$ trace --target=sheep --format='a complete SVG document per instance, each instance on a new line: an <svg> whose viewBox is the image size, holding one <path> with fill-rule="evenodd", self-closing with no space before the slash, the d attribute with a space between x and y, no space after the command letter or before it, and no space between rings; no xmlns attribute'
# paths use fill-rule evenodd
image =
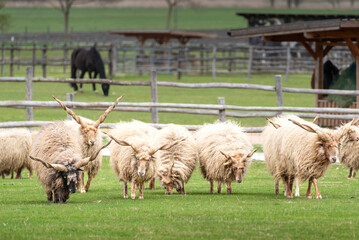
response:
<svg viewBox="0 0 359 240"><path fill-rule="evenodd" d="M82 169L84 167L90 162L95 160L101 149L102 149L110 144L110 142L97 149L91 157L84 158L82 155L82 151L76 135L66 126L65 122L56 122L46 125L41 128L39 133L34 138L30 153L30 157L34 162L34 168L40 182L41 182L45 189L48 201L53 201L54 203L65 202L69 197L70 193L74 193L77 191L77 187Z"/></svg>
<svg viewBox="0 0 359 240"><path fill-rule="evenodd" d="M196 143L194 138L190 132L185 128L180 126L172 124L164 128L159 131L159 140L160 144L171 143L175 142L181 139L186 139L180 143L173 147L167 150L161 151L157 153L158 159L160 160L160 164L158 174L162 184L166 189L165 195L171 195L173 191L174 186L179 194L185 194L184 184L188 182L195 168L198 156L197 152Z"/></svg>
<svg viewBox="0 0 359 240"><path fill-rule="evenodd" d="M26 129L13 129L9 130L0 130L0 172L3 180L5 176L11 173L11 179L13 179L13 173L16 172L16 179L21 179L22 177L21 172L24 167L29 170L29 178L32 179L33 174L32 163L29 158L29 154L32 141L32 135L30 131Z"/></svg>
<svg viewBox="0 0 359 240"><path fill-rule="evenodd" d="M200 169L204 178L210 181L210 193L213 194L213 181L218 181L218 193L221 193L221 187L222 183L227 183L227 194L232 194L231 183L235 179L237 183L241 183L246 172L250 164L250 158L257 149L252 150L252 146L247 137L243 132L240 126L236 123L232 121L220 122L218 121L213 124L206 124L195 133L195 138L197 142L199 157Z"/></svg>
<svg viewBox="0 0 359 240"><path fill-rule="evenodd" d="M338 152L337 143L334 135L330 130L321 128L313 123L308 122L302 119L295 117L291 118L287 116L283 116L276 119L275 123L282 125L276 129L276 132L272 139L274 148L273 151L273 155L275 160L274 175L273 173L275 179L282 179L285 184L287 198L293 198L292 189L294 178L297 178L300 183L308 179L309 179L308 187L306 195L307 199L312 197L310 192L312 183L313 183L316 191L316 198L321 199L322 197L319 191L318 184L318 178L324 175L330 164L336 162ZM284 123L287 119L295 124L288 124ZM263 148L266 151L271 151L268 146Z"/></svg>
<svg viewBox="0 0 359 240"><path fill-rule="evenodd" d="M116 99L114 104L107 109L99 118L97 121L92 121L88 119L81 117L77 116L73 111L68 108L58 99L54 95L53 97L68 114L70 114L77 123L73 121L66 121L67 126L72 129L74 135L76 135L79 142L81 146L83 157L89 157L101 146L102 140L102 134L98 129L101 123L105 120L107 116L115 107L123 96L123 95ZM99 154L95 161L90 162L89 164L85 166L84 171L86 171L88 175L88 179L86 185L84 183L84 172L81 173L80 185L81 193L85 193L89 190L92 179L95 178L98 172L101 167L102 161L102 156L103 155Z"/></svg>
<svg viewBox="0 0 359 240"><path fill-rule="evenodd" d="M358 152L359 148L359 128L355 125L358 123L359 119L353 119L352 121L340 127L336 132L338 144L338 149L339 153L338 157L340 163L348 167L349 171L348 179L355 177L357 172L359 168L359 156Z"/></svg>
<svg viewBox="0 0 359 240"><path fill-rule="evenodd" d="M143 195L144 183L152 179L156 176L159 164L155 153L160 150L166 150L180 142L178 141L168 144L167 143L159 147L157 145L156 136L150 136L147 132L154 132L153 128L139 121L123 122L116 125L115 128L106 133L110 138L114 140L117 144L114 143L110 145L111 159L111 165L119 181L124 181L124 198L127 199L128 197L127 183L131 181L131 200L136 198L135 188L137 184L139 188L139 199L143 199Z"/></svg>

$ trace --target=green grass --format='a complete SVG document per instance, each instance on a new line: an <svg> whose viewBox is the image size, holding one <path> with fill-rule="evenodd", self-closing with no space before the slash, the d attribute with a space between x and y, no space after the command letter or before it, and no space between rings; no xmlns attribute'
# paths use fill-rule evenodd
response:
<svg viewBox="0 0 359 240"><path fill-rule="evenodd" d="M94 180L89 192L85 194L76 193L72 195L66 204L55 204L47 202L45 193L41 185L36 179L28 179L27 170L23 173L25 180L12 180L8 178L0 181L0 239L150 239L356 239L359 233L358 227L359 219L357 212L359 185L358 179L346 180L347 169L337 164L333 165L325 176L319 179L319 185L323 200L309 199L305 198L306 184L301 185L301 196L288 201L282 194L277 197L274 193L274 183L263 162L254 161L241 184L233 183L233 195L226 195L224 190L222 194L209 195L209 183L202 178L197 168L186 187L187 195L182 197L176 193L171 196L165 196L157 181L157 191L144 190L144 200L123 199L123 183L119 184L112 170L109 166L109 160L105 159L101 170Z"/></svg>
<svg viewBox="0 0 359 240"><path fill-rule="evenodd" d="M276 106L276 94L272 92L254 90L236 89L194 89L163 87L159 87L158 94L158 101L162 103L216 104L218 101L218 97L225 97L226 104L230 105L245 106ZM80 93L75 96L75 101L86 102L101 102L105 101L109 102L114 101L119 96L123 94L125 95L121 102L151 102L150 87L122 86L111 86L110 93L110 97L103 97L101 87L98 83L97 86L100 94L93 94L91 85L88 84L84 86L84 93ZM44 101L53 101L52 94L65 101L67 92L72 92L72 88L68 84L60 83L34 83L33 96L33 100ZM191 125L202 124L208 122L213 122L219 117L215 116L166 113L159 113L159 123L166 123L187 124ZM0 101L9 100L25 100L25 83L11 83L5 82L1 83L0 94ZM284 106L314 107L314 95L304 94L290 94L284 93ZM121 120L127 120L136 119L147 122L151 121L151 113L123 112L111 112L105 122L117 122ZM66 112L60 109L35 109L34 116L34 120L60 120L66 117ZM25 109L1 108L0 122L11 121L23 121L27 118ZM283 86L288 87L305 88L309 88L310 84L310 75L294 74L290 76L288 83L283 81ZM250 83L256 84L275 85L274 74L254 74ZM247 83L247 75L218 75L216 82L243 83ZM196 76L186 75L179 81L185 83L197 83L214 82L210 76ZM249 118L237 119L235 120L241 122L243 126L262 126L266 124L265 118ZM118 80L134 81L133 80L149 81L150 76L146 74L142 76L134 75L125 75L114 78ZM103 111L75 110L76 113L85 117L92 119L97 119ZM158 74L158 81L178 81L175 76L164 74ZM56 72L49 72L47 76L54 77L61 77L65 78L69 75ZM25 76L24 70L16 71L16 76ZM41 76L38 67L35 76Z"/></svg>
<svg viewBox="0 0 359 240"><path fill-rule="evenodd" d="M72 8L70 14L70 30L77 31L104 31L118 29L164 29L166 23L167 9L163 8L161 9L149 8L151 9L138 8L134 9L130 8ZM247 21L243 18L235 15L236 12L284 13L304 13L308 14L308 10L288 9L252 9L230 8L196 8L192 9L188 8L180 8L178 11L178 29L220 29L241 28L247 26ZM24 32L26 27L29 32L46 32L48 29L52 32L62 32L64 29L64 22L62 13L56 9L50 8L6 8L0 11L11 15L11 26L8 32ZM355 10L350 11L346 10L311 10L310 13L325 14L358 14Z"/></svg>

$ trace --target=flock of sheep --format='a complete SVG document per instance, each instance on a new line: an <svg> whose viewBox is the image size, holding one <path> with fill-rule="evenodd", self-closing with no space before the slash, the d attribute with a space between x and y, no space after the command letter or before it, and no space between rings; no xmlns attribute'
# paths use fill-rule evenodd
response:
<svg viewBox="0 0 359 240"><path fill-rule="evenodd" d="M109 145L111 166L120 182L124 182L124 199L129 197L127 184L131 183L131 199L136 199L136 189L140 190L138 199L143 199L144 183L158 178L169 196L176 189L179 194L185 194L185 184L189 181L198 161L203 177L210 182L210 193L214 193L214 180L218 183L218 194L222 189L222 183L227 185L227 195L232 193L231 182L241 183L251 161L251 157L255 151L248 138L236 122L230 121L206 124L194 133L189 132L185 127L172 124L160 130L140 121L120 122L112 129L104 133L98 128L120 100L122 96L95 121L78 116L58 99L53 97L67 113L73 117L74 121L59 121L43 126L36 134L26 130L0 130L0 172L3 179L6 175L16 173L16 178L21 178L21 169L28 168L32 178L32 167L45 189L48 201L59 202L66 202L71 193L88 191L92 180L97 174L101 166L102 160L101 150ZM324 175L330 164L338 160L350 169L349 177L354 177L359 167L359 160L357 152L359 141L359 128L355 125L359 120L353 120L334 131L322 128L312 122L306 121L294 115L284 115L270 120L263 133L264 140L263 149L268 169L275 180L275 193L279 194L279 183L281 179L285 187L284 194L289 198L293 197L292 191L294 180L297 182L295 195L299 196L298 184L308 180L307 198L311 198L311 186L313 182L316 192L316 199L321 197L318 187L318 178ZM102 145L103 135L109 139L108 144ZM84 185L84 172L88 173L88 182Z"/></svg>

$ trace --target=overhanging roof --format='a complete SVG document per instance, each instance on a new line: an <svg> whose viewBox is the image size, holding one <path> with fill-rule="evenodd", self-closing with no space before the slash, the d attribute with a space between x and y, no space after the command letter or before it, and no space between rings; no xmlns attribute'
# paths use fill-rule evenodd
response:
<svg viewBox="0 0 359 240"><path fill-rule="evenodd" d="M311 21L303 22L299 22L280 25L261 27L256 27L237 29L229 30L228 35L235 38L264 37L264 40L269 41L343 41L347 38L352 39L359 39L359 20L345 20L335 19L333 20Z"/></svg>

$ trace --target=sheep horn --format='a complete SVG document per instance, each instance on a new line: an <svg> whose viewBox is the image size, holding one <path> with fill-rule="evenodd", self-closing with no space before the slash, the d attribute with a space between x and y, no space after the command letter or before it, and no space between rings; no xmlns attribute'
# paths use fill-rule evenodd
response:
<svg viewBox="0 0 359 240"><path fill-rule="evenodd" d="M351 125L354 126L358 123L359 119L354 119L351 121Z"/></svg>
<svg viewBox="0 0 359 240"><path fill-rule="evenodd" d="M223 155L224 155L226 159L230 159L230 156L227 154L221 151L219 152Z"/></svg>
<svg viewBox="0 0 359 240"><path fill-rule="evenodd" d="M319 115L318 115L310 122L314 123L319 119Z"/></svg>
<svg viewBox="0 0 359 240"><path fill-rule="evenodd" d="M121 96L117 98L117 99L113 105L109 107L108 108L100 117L100 118L96 121L95 126L97 129L101 123L105 120L107 116L115 107L122 98L123 96L122 94Z"/></svg>
<svg viewBox="0 0 359 240"><path fill-rule="evenodd" d="M80 161L75 164L75 169L78 169L84 166L85 166L91 161L95 160L98 155L102 149L108 146L112 141L111 139L110 141L97 150L91 157L88 157Z"/></svg>
<svg viewBox="0 0 359 240"><path fill-rule="evenodd" d="M184 138L177 140L170 144L165 144L160 147L159 148L152 151L151 152L150 154L152 155L158 151L161 150L167 150L183 141L187 139L187 137L184 137Z"/></svg>
<svg viewBox="0 0 359 240"><path fill-rule="evenodd" d="M51 164L40 159L33 157L31 155L29 156L32 160L37 161L41 163L46 167L48 168L52 168L60 172L66 172L67 170L66 166L65 166L61 164Z"/></svg>
<svg viewBox="0 0 359 240"><path fill-rule="evenodd" d="M291 121L295 124L307 131L314 133L316 133L319 137L321 139L324 141L330 141L330 137L318 127L317 129L314 129L310 126L303 123L303 124L296 121L292 119L289 119L289 121Z"/></svg>
<svg viewBox="0 0 359 240"><path fill-rule="evenodd" d="M273 125L273 127L277 128L276 129L280 127L281 127L281 126L270 119L267 118L267 121Z"/></svg>
<svg viewBox="0 0 359 240"><path fill-rule="evenodd" d="M71 109L67 108L65 104L64 104L57 98L53 95L52 96L60 105L67 113L71 115L76 122L81 125L83 125L80 117L75 114Z"/></svg>
<svg viewBox="0 0 359 240"><path fill-rule="evenodd" d="M122 140L120 140L116 138L112 135L109 133L107 133L103 132L112 139L118 144L122 146L129 146L136 152L138 152L138 150L132 145L126 141Z"/></svg>
<svg viewBox="0 0 359 240"><path fill-rule="evenodd" d="M252 156L257 150L258 149L255 149L247 155L247 158Z"/></svg>

